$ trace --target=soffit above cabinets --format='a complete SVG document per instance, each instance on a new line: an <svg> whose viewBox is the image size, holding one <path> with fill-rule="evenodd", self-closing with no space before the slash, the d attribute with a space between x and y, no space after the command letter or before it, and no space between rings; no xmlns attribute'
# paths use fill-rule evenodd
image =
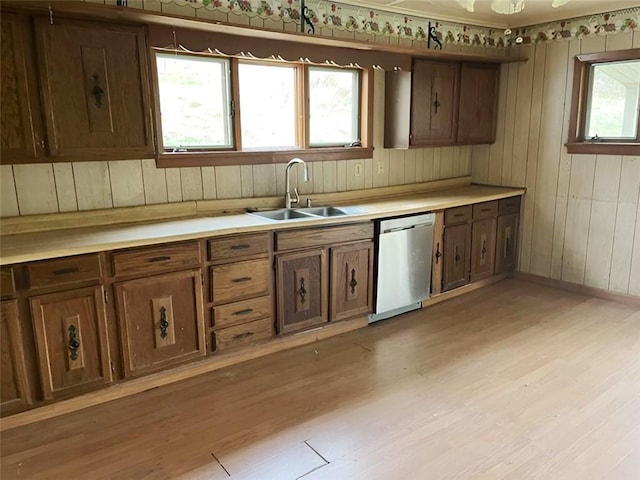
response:
<svg viewBox="0 0 640 480"><path fill-rule="evenodd" d="M552 0L525 0L525 8L517 14L506 15L496 13L491 10L491 0L476 0L473 13L467 11L454 0L343 0L343 3L369 8L373 8L397 13L463 23L468 24L501 28L510 28L534 25L548 22L585 16L640 6L638 0L571 0L563 6L556 8L551 7Z"/></svg>

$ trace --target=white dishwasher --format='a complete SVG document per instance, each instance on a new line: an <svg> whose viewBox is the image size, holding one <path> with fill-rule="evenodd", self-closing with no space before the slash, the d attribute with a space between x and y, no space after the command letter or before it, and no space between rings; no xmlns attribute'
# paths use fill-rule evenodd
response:
<svg viewBox="0 0 640 480"><path fill-rule="evenodd" d="M420 308L422 300L429 299L431 275L431 262L435 213L429 213L378 221L376 225L377 237L376 249L377 253L376 293L375 310L369 317L370 323Z"/></svg>

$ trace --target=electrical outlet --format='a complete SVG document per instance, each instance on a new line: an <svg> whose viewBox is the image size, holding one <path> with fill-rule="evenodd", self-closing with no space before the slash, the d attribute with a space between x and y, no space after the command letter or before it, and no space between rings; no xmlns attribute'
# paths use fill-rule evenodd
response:
<svg viewBox="0 0 640 480"><path fill-rule="evenodd" d="M362 164L359 163L355 164L354 175L354 176L358 177L362 175Z"/></svg>
<svg viewBox="0 0 640 480"><path fill-rule="evenodd" d="M379 174L383 174L384 172L384 163L383 161L379 161L377 164L377 173Z"/></svg>

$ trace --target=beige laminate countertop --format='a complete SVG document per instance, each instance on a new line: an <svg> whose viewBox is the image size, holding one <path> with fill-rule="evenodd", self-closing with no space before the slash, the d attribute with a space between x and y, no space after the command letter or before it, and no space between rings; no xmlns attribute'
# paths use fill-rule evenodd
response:
<svg viewBox="0 0 640 480"><path fill-rule="evenodd" d="M0 246L0 264L4 265L95 252L209 237L246 232L254 232L308 226L342 224L408 214L434 211L452 207L506 198L524 193L525 189L476 185L460 187L369 201L348 205L351 211L357 212L345 217L295 219L284 221L275 221L247 214L204 217L139 224L123 224L2 236Z"/></svg>

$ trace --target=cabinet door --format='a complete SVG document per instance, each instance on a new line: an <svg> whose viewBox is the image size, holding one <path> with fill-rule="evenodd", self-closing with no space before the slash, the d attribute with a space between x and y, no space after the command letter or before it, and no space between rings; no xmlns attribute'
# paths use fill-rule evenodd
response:
<svg viewBox="0 0 640 480"><path fill-rule="evenodd" d="M498 88L500 69L500 65L492 64L463 64L461 69L459 117L458 122L458 142L471 144L488 143L493 143L495 139L497 116Z"/></svg>
<svg viewBox="0 0 640 480"><path fill-rule="evenodd" d="M373 242L365 242L352 245L331 248L331 286L330 299L331 311L330 320L335 321L359 315L366 315L372 311L372 277L373 255Z"/></svg>
<svg viewBox="0 0 640 480"><path fill-rule="evenodd" d="M111 381L111 374L103 290L102 286L96 286L34 297L30 299L40 371L41 381L44 398L49 399L72 393L77 393L83 389L89 389Z"/></svg>
<svg viewBox="0 0 640 480"><path fill-rule="evenodd" d="M0 302L0 328L1 360L0 413L16 410L31 403L30 395L27 380L23 348L23 341L21 333L17 305L17 301Z"/></svg>
<svg viewBox="0 0 640 480"><path fill-rule="evenodd" d="M510 214L498 217L496 255L496 273L515 271L517 260L517 239L519 214Z"/></svg>
<svg viewBox="0 0 640 480"><path fill-rule="evenodd" d="M444 254L443 277L443 290L447 290L467 284L469 282L470 266L471 240L471 230L469 224L463 224L457 226L445 228L444 237Z"/></svg>
<svg viewBox="0 0 640 480"><path fill-rule="evenodd" d="M57 157L91 159L112 159L143 158L153 153L150 119L147 64L144 32L141 27L124 26L77 20L57 19L52 25L47 18L37 18L35 24L39 55L41 80L50 154Z"/></svg>
<svg viewBox="0 0 640 480"><path fill-rule="evenodd" d="M277 291L277 308L278 333L286 333L314 325L323 323L327 321L327 306L328 300L326 270L326 255L324 249L315 249L302 252L278 255L276 261Z"/></svg>
<svg viewBox="0 0 640 480"><path fill-rule="evenodd" d="M414 65L412 82L411 123L411 145L452 144L455 140L455 133L457 105L457 81L459 65L454 63L433 62L417 60Z"/></svg>
<svg viewBox="0 0 640 480"><path fill-rule="evenodd" d="M496 223L496 218L486 219L487 220L474 221L472 225L472 241L471 272L470 277L472 282L493 275L495 262Z"/></svg>
<svg viewBox="0 0 640 480"><path fill-rule="evenodd" d="M149 277L120 283L115 286L118 314L121 330L125 370L126 376L136 376L205 355L204 318L203 312L201 276L199 268L198 270Z"/></svg>
<svg viewBox="0 0 640 480"><path fill-rule="evenodd" d="M41 147L42 137L38 95L35 78L32 49L28 33L28 18L2 12L1 20L1 51L0 78L2 107L0 111L0 155L3 163L10 163L33 160L38 157Z"/></svg>

